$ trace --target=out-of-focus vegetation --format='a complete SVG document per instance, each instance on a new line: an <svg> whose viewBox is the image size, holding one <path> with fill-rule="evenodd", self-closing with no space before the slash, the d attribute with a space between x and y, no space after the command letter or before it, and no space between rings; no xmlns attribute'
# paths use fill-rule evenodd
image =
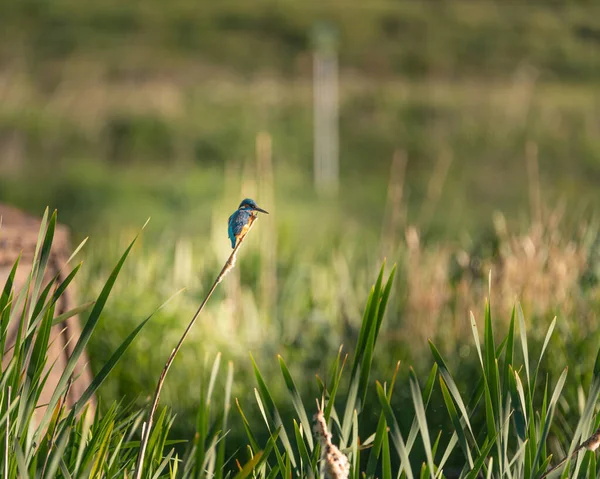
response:
<svg viewBox="0 0 600 479"><path fill-rule="evenodd" d="M359 223L376 229L380 223L391 159L395 149L407 152L406 197L412 223L419 222L433 172L442 167L442 189L434 215L425 215L433 232L455 236L487 224L494 210L503 210L512 220L527 199L526 143L535 142L544 200L553 205L559 197L571 200L569 208L582 208L596 201L595 188L600 175L597 80L599 16L588 2L542 3L530 6L505 5L486 2L383 2L361 6L267 2L192 3L185 1L81 4L67 0L51 2L8 0L0 6L6 28L0 29L0 117L1 197L37 212L51 202L60 208L65 220L87 234L91 217L110 211L110 220L139 224L151 214L159 226L187 230L201 224L223 184L219 179L226 168L252 170L256 134L264 130L272 136L278 205L285 214L302 211L302 229L315 222L310 182L312 163L312 28L327 19L338 29L340 64L340 125L342 186L340 205L352 197L352 214Z"/></svg>
<svg viewBox="0 0 600 479"><path fill-rule="evenodd" d="M247 374L235 376L233 363L222 369L220 353L212 363L196 361L194 382L199 389L195 425L190 427L191 441L168 441L169 432L175 420L167 407L158 415L150 432L144 461L136 434L147 428L145 409L119 401L93 414L90 398L124 358L125 350L143 334L154 314L137 324L103 362L95 378L69 410L62 400L68 392L74 365L104 319L104 309L135 240L126 249L104 283L57 385L44 409L36 411L48 369L48 344L55 306L83 265L77 265L61 283L58 276L42 289L57 216L44 216L32 268L21 293L12 288L18 261L14 264L0 295L0 349L11 353L0 373L0 443L3 454L2 477L106 477L133 476L142 478L257 477L374 478L391 479L394 469L410 479L421 469L421 477L475 478L482 471L489 477L544 477L551 471L566 476L597 478L596 450L599 419L595 411L600 388L600 353L585 377L569 381L570 389L577 389L578 405L575 409L565 389L568 367L554 380L547 377L541 390L544 355L556 352L551 340L557 320L551 321L539 355L534 353L521 306L513 307L505 338L497 345L489 302L485 305L483 343L474 314L470 321L478 362L470 390L461 394L449 364L432 341L428 342L434 365L420 374L411 368L409 378L399 378L400 361L385 382L371 382L373 361L379 352L387 304L391 300L396 267L385 280L383 266L370 292L350 358L341 348L318 377L316 392L292 370L281 355L268 362L277 365L286 388L274 394L272 378L254 357L239 362L256 383L254 402L260 411L262 425L247 419L248 400L235 398L236 411L232 414L232 392L235 384L248 385ZM439 403L433 392L440 392L449 419L441 427L431 422ZM16 319L20 325L16 340L7 337L7 321ZM392 400L395 391L408 382L409 397ZM414 414L408 430L406 410ZM309 399L317 398L317 407L309 405ZM283 400L294 406L283 410Z"/></svg>
<svg viewBox="0 0 600 479"><path fill-rule="evenodd" d="M2 151L6 166L1 181L2 198L36 211L49 200L61 208L67 221L85 232L93 225L89 218L108 215L111 223L138 224L151 214L158 225L199 234L215 201L225 190L224 175L251 176L256 172L255 147L257 132L268 131L272 139L277 207L287 221L291 214L303 229L321 222L320 208L338 205L339 227L353 221L375 231L380 227L394 150L406 151L405 194L409 221L424 224L435 233L452 236L487 225L494 210L506 211L510 221L528 219L523 208L529 197L528 142L535 143L533 158L539 165L539 177L545 209L551 208L560 200L567 200L571 212L597 204L596 185L600 176L600 146L596 113L600 100L593 87L564 87L517 81L500 86L477 87L472 85L441 83L387 83L343 88L341 110L341 191L337 203L319 204L311 184L312 152L311 99L309 83L292 84L282 81L200 85L173 92L173 113L152 102L165 98L156 91L130 86L124 92L108 86L102 87L103 110L89 109L78 103L95 95L85 84L78 93L70 88L48 104L11 104L10 96L0 107L3 117ZM240 200L231 196L231 209Z"/></svg>
<svg viewBox="0 0 600 479"><path fill-rule="evenodd" d="M194 72L198 69L212 75L211 67L223 67L238 74L268 71L292 75L310 73L311 32L317 22L330 22L338 32L342 62L362 75L422 77L437 76L498 79L508 77L524 62L529 62L542 70L545 78L571 79L577 81L598 79L600 63L597 53L600 36L598 6L592 1L541 1L534 4L459 0L448 2L401 2L381 1L349 5L336 2L286 2L263 0L219 2L177 0L167 3L156 0L123 3L113 0L92 4L82 4L74 0L60 0L50 3L40 0L4 0L0 10L5 26L0 36L3 56L17 58L32 69L57 73L54 62L66 58L94 60L90 66L107 66L112 79L127 76L142 78L151 73ZM57 77L49 76L47 85L51 86Z"/></svg>

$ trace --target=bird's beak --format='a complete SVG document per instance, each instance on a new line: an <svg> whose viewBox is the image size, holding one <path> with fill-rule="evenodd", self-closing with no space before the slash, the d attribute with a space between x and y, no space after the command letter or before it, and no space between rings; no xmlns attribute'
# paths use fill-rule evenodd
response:
<svg viewBox="0 0 600 479"><path fill-rule="evenodd" d="M266 214L270 214L267 211L258 207L254 207L253 209L259 212L265 213Z"/></svg>

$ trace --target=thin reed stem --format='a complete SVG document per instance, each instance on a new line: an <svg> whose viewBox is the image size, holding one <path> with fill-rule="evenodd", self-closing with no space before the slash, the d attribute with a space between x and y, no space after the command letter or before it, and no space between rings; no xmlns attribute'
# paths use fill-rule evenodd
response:
<svg viewBox="0 0 600 479"><path fill-rule="evenodd" d="M575 458L582 449L594 451L600 446L600 427L588 439L581 444L569 455L565 457L554 466L546 471L540 478L541 479L545 478L562 466L567 462L565 461Z"/></svg>
<svg viewBox="0 0 600 479"><path fill-rule="evenodd" d="M5 437L4 460L4 477L7 478L9 477L8 474L9 469L8 464L9 438L10 439L9 435L10 427L10 417L11 395L11 390L12 390L11 386L8 386L7 397L7 403L6 426Z"/></svg>
<svg viewBox="0 0 600 479"><path fill-rule="evenodd" d="M177 354L201 312L218 285L230 270L235 266L236 256L238 250L255 222L251 223L248 232L240 240L237 244L202 302L195 313L180 339L168 358L159 378L150 410L147 421L143 425L140 450L136 465L135 479L141 479L144 458L151 431L154 416L157 409L162 388L168 372Z"/></svg>
<svg viewBox="0 0 600 479"><path fill-rule="evenodd" d="M57 406L58 412L57 416L50 439L48 443L48 451L47 455L43 465L41 477L45 477L45 472L48 465L49 459L56 440L61 413L63 408L67 401L68 396L73 380L72 375L69 379L62 401L62 403L60 399Z"/></svg>

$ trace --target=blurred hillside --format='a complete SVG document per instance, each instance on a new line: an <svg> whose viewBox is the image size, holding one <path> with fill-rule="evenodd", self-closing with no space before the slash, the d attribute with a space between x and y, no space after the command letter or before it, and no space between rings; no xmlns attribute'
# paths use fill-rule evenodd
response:
<svg viewBox="0 0 600 479"><path fill-rule="evenodd" d="M109 215L112 222L140 224L151 214L156 225L197 232L197 225L208 219L206 208L225 191L225 165L242 176L253 172L256 135L265 130L272 136L277 198L283 214L293 211L312 223L315 203L312 186L312 31L324 20L337 29L341 72L340 77L341 205L352 196L356 223L380 229L393 151L407 152L405 200L409 222L418 223L427 204L427 226L434 232L453 235L480 228L497 208L509 213L509 222L522 216L532 179L527 170L526 144L534 142L543 197L551 206L566 198L571 208L580 209L597 202L596 185L600 178L599 97L597 83L600 67L600 17L590 2L546 2L530 6L504 5L487 2L378 2L349 7L339 3L261 2L104 2L88 4L66 0L53 2L5 0L0 7L0 125L0 197L36 213L50 202L77 231L89 231L91 219ZM318 204L333 217L339 216L336 204Z"/></svg>
<svg viewBox="0 0 600 479"><path fill-rule="evenodd" d="M87 4L71 0L48 2L41 0L4 0L0 9L5 27L1 32L3 64L20 63L37 74L37 79L49 89L57 77L57 63L66 60L91 60L111 78L127 77L178 76L181 81L192 80L196 74L218 68L237 74L274 73L293 76L310 74L311 29L320 21L329 21L339 30L341 62L345 68L359 72L361 76L419 78L428 77L501 79L509 77L524 61L540 69L543 80L597 81L600 72L600 58L596 52L600 43L600 18L593 1L545 1L534 4L480 1L414 2L367 2L351 5L338 2L246 1L204 2L146 0L122 3L112 0Z"/></svg>

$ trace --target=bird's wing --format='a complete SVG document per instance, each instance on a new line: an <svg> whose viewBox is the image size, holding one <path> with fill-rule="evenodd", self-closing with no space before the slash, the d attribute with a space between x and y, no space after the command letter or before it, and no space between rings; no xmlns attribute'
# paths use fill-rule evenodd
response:
<svg viewBox="0 0 600 479"><path fill-rule="evenodd" d="M228 236L232 243L232 245L235 245L235 235L234 231L235 221L235 217L237 212L235 212L229 217L228 222Z"/></svg>
<svg viewBox="0 0 600 479"><path fill-rule="evenodd" d="M248 223L250 215L244 211L237 211L231 216L230 221L230 227L234 235L239 235L242 231L244 227Z"/></svg>

